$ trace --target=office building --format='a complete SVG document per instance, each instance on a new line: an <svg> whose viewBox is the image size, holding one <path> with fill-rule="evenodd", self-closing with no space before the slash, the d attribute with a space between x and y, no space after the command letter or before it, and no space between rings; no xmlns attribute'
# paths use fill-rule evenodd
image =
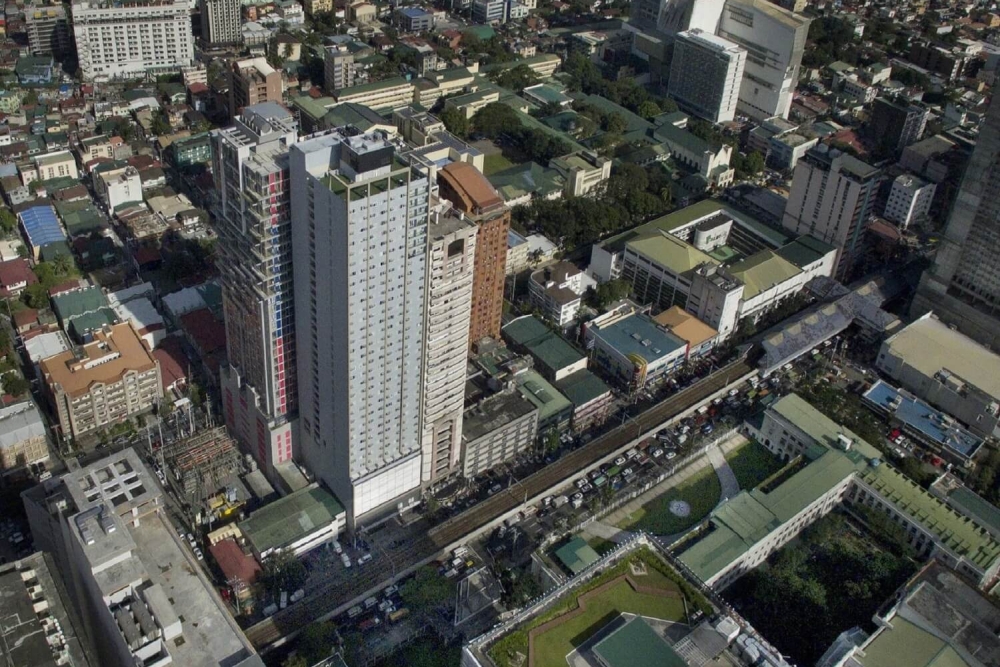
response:
<svg viewBox="0 0 1000 667"><path fill-rule="evenodd" d="M420 32L428 32L433 30L435 22L434 13L420 7L419 6L399 8L396 12L399 22L400 28L405 32L415 33Z"/></svg>
<svg viewBox="0 0 1000 667"><path fill-rule="evenodd" d="M70 36L69 21L64 4L52 4L34 3L24 7L24 18L31 52L33 56L50 55L61 59L72 52L73 44Z"/></svg>
<svg viewBox="0 0 1000 667"><path fill-rule="evenodd" d="M877 98L873 104L868 124L868 131L876 145L876 150L879 154L887 156L896 156L906 147L922 139L929 113L928 109L923 105L884 98Z"/></svg>
<svg viewBox="0 0 1000 667"><path fill-rule="evenodd" d="M63 436L76 438L151 409L159 404L163 397L159 365L130 323L126 322L105 327L92 333L92 341L79 348L79 353L68 350L40 361L40 369L47 397L55 409L58 426Z"/></svg>
<svg viewBox="0 0 1000 667"><path fill-rule="evenodd" d="M791 190L782 223L787 231L800 235L807 234L838 248L835 276L840 279L849 278L860 258L865 231L872 212L877 189L879 170L841 151L819 144L805 154L795 168Z"/></svg>
<svg viewBox="0 0 1000 667"><path fill-rule="evenodd" d="M236 45L242 43L242 5L240 0L198 0L201 23L201 43L209 48Z"/></svg>
<svg viewBox="0 0 1000 667"><path fill-rule="evenodd" d="M433 213L428 232L430 241L427 322L427 344L425 355L423 421L421 439L423 460L421 478L423 484L432 484L446 477L456 470L461 460L464 395L472 309L477 233L478 227L456 211L446 210Z"/></svg>
<svg viewBox="0 0 1000 667"><path fill-rule="evenodd" d="M787 118L797 82L810 20L766 0L727 0L721 18L717 35L742 47L748 52L739 97L738 110L757 121L777 116Z"/></svg>
<svg viewBox="0 0 1000 667"><path fill-rule="evenodd" d="M187 0L155 0L148 2L114 2L110 0L76 0L71 7L74 37L82 76L85 81L109 81L119 79L141 78L150 75L176 73L180 68L194 65L194 47L190 15Z"/></svg>
<svg viewBox="0 0 1000 667"><path fill-rule="evenodd" d="M183 665L187 667L263 667L263 663L226 608L176 528L167 519L160 486L133 449L127 449L86 466L72 470L25 491L22 497L36 546L52 556L85 632L97 652L99 665Z"/></svg>
<svg viewBox="0 0 1000 667"><path fill-rule="evenodd" d="M273 474L275 466L291 461L296 409L296 350L291 258L291 226L289 204L288 148L297 141L297 125L287 110L272 102L245 108L232 127L212 132L214 173L218 206L216 217L220 241L219 265L223 292L228 364L221 373L224 418L232 434L248 449L268 476Z"/></svg>
<svg viewBox="0 0 1000 667"><path fill-rule="evenodd" d="M499 338L502 313L508 231L510 224L510 211L489 182L477 168L465 162L454 162L437 171L441 198L449 200L457 210L473 221L477 226L473 299L469 338L470 346L485 337Z"/></svg>
<svg viewBox="0 0 1000 667"><path fill-rule="evenodd" d="M747 54L746 50L720 37L696 29L679 33L675 38L668 88L668 94L684 111L714 123L731 122L735 117Z"/></svg>
<svg viewBox="0 0 1000 667"><path fill-rule="evenodd" d="M401 161L385 131L348 136L332 131L293 146L290 154L292 194L292 240L299 372L300 452L313 473L327 484L345 506L350 530L367 515L373 519L407 506L419 491L421 479L421 432L426 333L428 214L432 191L429 179Z"/></svg>
<svg viewBox="0 0 1000 667"><path fill-rule="evenodd" d="M464 415L463 432L462 474L469 480L512 459L534 446L538 432L538 409L516 391L499 392L470 408Z"/></svg>
<svg viewBox="0 0 1000 667"><path fill-rule="evenodd" d="M284 83L281 72L273 68L263 56L254 58L234 61L229 72L229 78L230 114L236 117L244 108L267 102L282 103L284 91Z"/></svg>
<svg viewBox="0 0 1000 667"><path fill-rule="evenodd" d="M962 332L983 344L994 346L1000 341L1000 236L1000 200L995 191L997 167L1000 157L1000 96L994 96L980 129L979 135L953 208L932 268L924 273L912 309L917 314L933 309L944 322L957 325Z"/></svg>
<svg viewBox="0 0 1000 667"><path fill-rule="evenodd" d="M331 95L341 90L355 85L356 66L353 53L344 45L335 45L324 48L324 83L325 91Z"/></svg>
<svg viewBox="0 0 1000 667"><path fill-rule="evenodd" d="M637 0L631 4L630 23L635 24L643 30L670 36L685 31L698 29L706 33L715 34L726 0Z"/></svg>
<svg viewBox="0 0 1000 667"><path fill-rule="evenodd" d="M912 223L925 221L929 214L937 185L925 181L909 174L900 174L893 182L883 216L905 229Z"/></svg>
<svg viewBox="0 0 1000 667"><path fill-rule="evenodd" d="M17 474L24 474L29 466L46 462L49 458L49 448L46 425L36 405L31 400L0 408L0 476L4 477Z"/></svg>

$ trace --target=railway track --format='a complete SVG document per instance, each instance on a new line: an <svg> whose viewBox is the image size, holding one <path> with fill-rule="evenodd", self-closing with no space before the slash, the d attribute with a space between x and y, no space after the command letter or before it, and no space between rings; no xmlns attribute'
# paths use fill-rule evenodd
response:
<svg viewBox="0 0 1000 667"><path fill-rule="evenodd" d="M444 550L530 500L563 485L577 473L617 452L641 435L696 405L728 385L754 371L741 359L726 366L706 378L675 394L600 437L573 451L502 492L488 498L462 513L438 525L405 546L393 551L394 571L400 574L431 560ZM328 584L316 590L304 600L247 629L246 634L251 643L260 651L282 638L296 633L312 622L330 615L359 597L388 584L387 564L375 561L364 572L360 571L346 583Z"/></svg>

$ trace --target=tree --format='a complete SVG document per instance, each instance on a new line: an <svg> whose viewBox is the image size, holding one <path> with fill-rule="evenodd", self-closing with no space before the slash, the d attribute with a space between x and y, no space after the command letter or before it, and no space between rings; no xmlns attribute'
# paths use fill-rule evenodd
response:
<svg viewBox="0 0 1000 667"><path fill-rule="evenodd" d="M297 559L292 551L280 550L270 555L264 562L257 582L275 598L283 591L291 593L300 588L305 582L307 578L307 572L302 563Z"/></svg>
<svg viewBox="0 0 1000 667"><path fill-rule="evenodd" d="M47 307L49 303L49 298L48 289L43 285L39 283L35 283L27 286L23 291L21 295L22 300L29 308L39 309Z"/></svg>
<svg viewBox="0 0 1000 667"><path fill-rule="evenodd" d="M628 297L631 291L631 285L628 281L619 278L605 283L598 284L594 291L594 296L593 301L595 306L600 309L604 309L610 304Z"/></svg>
<svg viewBox="0 0 1000 667"><path fill-rule="evenodd" d="M458 137L463 139L467 137L469 133L470 125L469 120L464 111L456 108L448 108L438 114L438 116L445 126L447 130Z"/></svg>
<svg viewBox="0 0 1000 667"><path fill-rule="evenodd" d="M494 139L505 133L513 132L521 128L521 123L516 111L505 103L495 102L482 107L473 117L472 122L475 131L489 138Z"/></svg>
<svg viewBox="0 0 1000 667"><path fill-rule="evenodd" d="M14 396L20 396L27 393L30 388L28 381L17 372L12 371L7 373L3 376L3 389L5 393Z"/></svg>
<svg viewBox="0 0 1000 667"><path fill-rule="evenodd" d="M551 453L559 449L561 443L559 433L556 429L552 429L546 434L543 446L543 451L547 454Z"/></svg>
<svg viewBox="0 0 1000 667"><path fill-rule="evenodd" d="M158 136L168 134L171 132L172 128L167 115L165 111L162 110L154 116L151 126L151 131Z"/></svg>
<svg viewBox="0 0 1000 667"><path fill-rule="evenodd" d="M76 270L76 265L71 255L60 255L55 258L53 262L55 270L60 276L65 276Z"/></svg>
<svg viewBox="0 0 1000 667"><path fill-rule="evenodd" d="M489 75L493 82L502 87L512 89L517 93L521 93L524 88L535 85L540 82L538 75L530 68L526 65L520 64L510 68L496 70Z"/></svg>
<svg viewBox="0 0 1000 667"><path fill-rule="evenodd" d="M296 653L286 658L282 663L282 667L310 667L310 664L304 656L299 653Z"/></svg>
<svg viewBox="0 0 1000 667"><path fill-rule="evenodd" d="M639 105L637 113L645 119L650 119L658 115L662 112L658 104L652 100L648 100Z"/></svg>
<svg viewBox="0 0 1000 667"><path fill-rule="evenodd" d="M620 113L613 113L608 115L604 128L607 133L621 135L629 128L625 119Z"/></svg>
<svg viewBox="0 0 1000 667"><path fill-rule="evenodd" d="M0 229L7 234L15 229L17 222L16 216L13 212L6 208L0 208Z"/></svg>
<svg viewBox="0 0 1000 667"><path fill-rule="evenodd" d="M205 393L201 386L193 381L188 384L188 394L195 407L199 407L205 402Z"/></svg>
<svg viewBox="0 0 1000 667"><path fill-rule="evenodd" d="M332 652L336 639L336 626L328 622L318 622L307 626L303 632L298 644L299 652L310 666L328 657Z"/></svg>
<svg viewBox="0 0 1000 667"><path fill-rule="evenodd" d="M405 604L417 608L430 608L438 606L449 599L453 593L453 589L450 583L433 566L425 566L416 571L413 577L406 581L400 590L400 594Z"/></svg>

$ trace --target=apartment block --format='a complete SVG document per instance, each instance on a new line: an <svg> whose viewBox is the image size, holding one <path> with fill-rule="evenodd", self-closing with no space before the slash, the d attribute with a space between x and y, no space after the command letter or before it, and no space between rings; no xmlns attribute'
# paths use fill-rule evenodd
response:
<svg viewBox="0 0 1000 667"><path fill-rule="evenodd" d="M455 208L476 224L477 230L472 312L470 324L469 340L470 346L485 337L499 338L502 312L508 232L510 224L510 211L482 173L472 165L464 162L454 162L437 171L441 198L449 200Z"/></svg>
<svg viewBox="0 0 1000 667"><path fill-rule="evenodd" d="M282 73L274 69L263 56L251 59L239 60L232 63L230 73L230 113L235 116L245 108L268 102L280 103L283 99L284 91L284 84Z"/></svg>
<svg viewBox="0 0 1000 667"><path fill-rule="evenodd" d="M925 181L909 174L903 174L894 179L883 215L887 219L898 224L901 228L906 229L910 224L926 220L930 211L937 185Z"/></svg>
<svg viewBox="0 0 1000 667"><path fill-rule="evenodd" d="M176 73L180 68L194 65L194 47L188 2L184 0L162 0L118 2L110 0L78 0L72 3L73 31L83 78L87 81L108 81L143 77L149 74Z"/></svg>
<svg viewBox="0 0 1000 667"><path fill-rule="evenodd" d="M352 530L363 517L376 518L408 506L418 494L421 482L421 433L427 327L428 219L432 185L427 177L406 164L396 154L400 147L381 131L351 136L332 130L294 145L290 153L292 236L298 351L301 456L315 475L326 483L346 507L348 525Z"/></svg>
<svg viewBox="0 0 1000 667"><path fill-rule="evenodd" d="M538 430L539 410L515 391L499 393L479 403L465 413L463 425L463 442L462 473L464 477L471 479L515 457L534 446Z"/></svg>
<svg viewBox="0 0 1000 667"><path fill-rule="evenodd" d="M47 4L40 2L27 5L24 9L24 20L28 35L29 47L33 56L50 55L61 58L74 48L70 35L69 20L64 4Z"/></svg>
<svg viewBox="0 0 1000 667"><path fill-rule="evenodd" d="M46 425L37 407L33 402L27 401L0 408L0 477L15 474L23 474L28 466L47 461L49 457L49 448Z"/></svg>
<svg viewBox="0 0 1000 667"><path fill-rule="evenodd" d="M151 409L163 399L159 364L143 343L141 338L132 325L127 322L108 326L93 333L93 341L82 346L79 353L69 350L42 360L40 369L47 396L55 410L58 425L64 437L78 437Z"/></svg>
<svg viewBox="0 0 1000 667"><path fill-rule="evenodd" d="M457 470L461 460L462 442L462 423L473 294L477 232L477 226L458 212L451 210L434 212L428 231L430 245L427 324L427 344L425 352L424 393L422 444L422 484L432 484Z"/></svg>
<svg viewBox="0 0 1000 667"><path fill-rule="evenodd" d="M849 155L820 143L805 154L795 168L791 190L781 224L788 231L800 235L807 234L838 248L835 276L842 279L850 276L860 258L866 227L871 216L879 179L879 170Z"/></svg>
<svg viewBox="0 0 1000 667"><path fill-rule="evenodd" d="M201 42L208 47L216 47L240 44L242 40L242 5L240 0L197 0L201 17Z"/></svg>
<svg viewBox="0 0 1000 667"><path fill-rule="evenodd" d="M356 67L353 53L343 45L327 46L324 51L324 89L329 94L334 95L341 90L355 86Z"/></svg>

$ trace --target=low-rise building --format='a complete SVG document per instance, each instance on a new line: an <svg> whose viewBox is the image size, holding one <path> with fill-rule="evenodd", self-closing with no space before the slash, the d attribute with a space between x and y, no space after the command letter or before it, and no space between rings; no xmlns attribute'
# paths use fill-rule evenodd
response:
<svg viewBox="0 0 1000 667"><path fill-rule="evenodd" d="M569 326L576 318L581 304L584 291L583 273L574 265L568 262L560 262L554 265L540 269L532 273L529 280L529 292L532 304L541 310L542 314L560 327Z"/></svg>
<svg viewBox="0 0 1000 667"><path fill-rule="evenodd" d="M18 296L28 285L38 283L37 278L25 259L18 258L0 262L0 297Z"/></svg>
<svg viewBox="0 0 1000 667"><path fill-rule="evenodd" d="M503 336L515 350L531 355L538 369L547 380L555 382L587 368L587 358L543 323L531 315L514 319L502 328Z"/></svg>
<svg viewBox="0 0 1000 667"><path fill-rule="evenodd" d="M584 369L570 374L555 382L555 386L573 405L572 427L575 432L580 433L604 423L611 414L615 406L613 392L600 378L588 370Z"/></svg>
<svg viewBox="0 0 1000 667"><path fill-rule="evenodd" d="M566 181L566 194L570 196L582 196L588 194L610 177L612 161L589 151L579 152L550 160L550 166L556 170Z"/></svg>
<svg viewBox="0 0 1000 667"><path fill-rule="evenodd" d="M887 339L882 345L876 360L878 370L908 391L955 418L977 435L984 437L1000 437L1000 356L938 320L932 313L928 313Z"/></svg>
<svg viewBox="0 0 1000 667"><path fill-rule="evenodd" d="M109 212L113 212L118 207L126 203L143 201L143 191L141 178L138 170L131 166L99 172L94 179L95 191Z"/></svg>
<svg viewBox="0 0 1000 667"><path fill-rule="evenodd" d="M713 350L718 339L718 331L703 322L692 314L687 312L677 305L663 311L653 318L656 323L664 327L687 344L685 359L689 360L698 359Z"/></svg>
<svg viewBox="0 0 1000 667"><path fill-rule="evenodd" d="M0 477L21 474L29 466L44 462L49 459L49 451L46 425L34 403L29 401L0 408Z"/></svg>
<svg viewBox="0 0 1000 667"><path fill-rule="evenodd" d="M463 418L462 474L467 478L472 478L484 473L530 449L534 446L538 432L539 409L528 401L517 391L502 391L478 403L466 411Z"/></svg>
<svg viewBox="0 0 1000 667"><path fill-rule="evenodd" d="M257 559L262 562L275 552L286 551L298 556L337 539L346 529L346 512L337 498L317 483L313 483L259 509L239 523L239 527L251 546Z"/></svg>
<svg viewBox="0 0 1000 667"><path fill-rule="evenodd" d="M412 6L410 7L404 7L397 10L397 15L401 29L405 32L428 32L433 30L435 21L434 13L420 7Z"/></svg>
<svg viewBox="0 0 1000 667"><path fill-rule="evenodd" d="M630 391L638 391L663 379L683 364L686 358L687 343L668 331L645 313L636 310L633 303L625 302L622 306L584 324L583 337L595 363L620 385Z"/></svg>
<svg viewBox="0 0 1000 667"><path fill-rule="evenodd" d="M76 160L73 154L68 149L56 152L37 155L32 158L36 171L37 179L43 181L63 177L74 179L79 179ZM31 181L26 179L25 186Z"/></svg>
<svg viewBox="0 0 1000 667"><path fill-rule="evenodd" d="M732 147L727 144L715 145L695 135L687 129L688 118L682 114L676 114L678 120L665 122L654 130L654 138L662 142L676 162L687 167L704 178L714 187L724 188L731 184L735 173L730 167Z"/></svg>
<svg viewBox="0 0 1000 667"><path fill-rule="evenodd" d="M414 84L401 77L381 81L353 86L339 90L334 93L337 103L353 102L359 104L364 105L376 110L393 110L412 104L414 100Z"/></svg>
<svg viewBox="0 0 1000 667"><path fill-rule="evenodd" d="M55 409L58 426L65 437L78 437L151 409L162 399L163 395L158 363L130 323L126 322L105 327L93 334L93 342L82 346L79 357L72 349L42 360L39 365L48 398Z"/></svg>

